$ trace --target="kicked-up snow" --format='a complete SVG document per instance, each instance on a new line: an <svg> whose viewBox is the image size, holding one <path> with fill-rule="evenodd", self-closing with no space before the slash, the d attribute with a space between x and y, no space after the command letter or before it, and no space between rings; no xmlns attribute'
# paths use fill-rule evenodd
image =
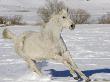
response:
<svg viewBox="0 0 110 82"><path fill-rule="evenodd" d="M88 76L93 80L95 80L91 82L110 82L110 25L93 24L95 25L88 24L84 24L86 25L76 25L76 26L75 30L64 29L62 33L62 36L73 58L80 69ZM42 77L40 77L34 73L30 71L25 61L17 55L14 49L14 45L12 40L4 39L2 38L2 34L3 30L5 27L0 27L0 82L42 82L77 82L72 77L68 69L62 64L58 62L52 61L53 60L44 61L37 63L44 74L44 76ZM8 28L17 35L21 34L23 32L32 30L33 31L37 31L37 33L40 29L40 27L34 26L27 25L23 26L9 26L6 28Z"/></svg>

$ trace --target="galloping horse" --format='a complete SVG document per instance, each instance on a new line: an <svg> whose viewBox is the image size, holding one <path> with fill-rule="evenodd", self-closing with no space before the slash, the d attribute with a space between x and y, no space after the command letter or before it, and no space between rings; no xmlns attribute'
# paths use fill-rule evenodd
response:
<svg viewBox="0 0 110 82"><path fill-rule="evenodd" d="M37 66L35 63L35 61L44 60L44 59L47 60L51 59L62 63L69 68L70 72L70 73L74 75L75 73L79 74L81 78L85 79L86 82L88 82L91 80L83 74L73 60L62 38L61 33L63 28L67 28L71 29L71 30L75 28L75 24L73 23L69 17L68 12L66 10L62 9L59 13L55 14L52 15L48 23L46 23L44 28L39 32L32 32L34 31L25 32L18 37L10 31L7 29L4 30L3 33L4 38L13 39L14 43L15 43L15 47L16 51L18 54L19 55L24 58L24 59L28 64L30 68L33 71L40 75L42 75L41 71ZM79 80L79 77L75 77L75 79Z"/></svg>

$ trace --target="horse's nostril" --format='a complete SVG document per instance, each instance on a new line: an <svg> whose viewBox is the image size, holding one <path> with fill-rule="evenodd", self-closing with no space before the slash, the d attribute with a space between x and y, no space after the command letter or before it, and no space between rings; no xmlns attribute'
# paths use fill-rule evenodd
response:
<svg viewBox="0 0 110 82"><path fill-rule="evenodd" d="M70 29L74 29L75 28L75 24L71 24Z"/></svg>
<svg viewBox="0 0 110 82"><path fill-rule="evenodd" d="M72 23L71 27L75 26L73 25Z"/></svg>

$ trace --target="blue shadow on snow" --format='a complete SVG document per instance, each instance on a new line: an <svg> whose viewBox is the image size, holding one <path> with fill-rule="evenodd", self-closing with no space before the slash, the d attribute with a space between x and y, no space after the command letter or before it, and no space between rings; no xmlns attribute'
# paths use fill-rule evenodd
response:
<svg viewBox="0 0 110 82"><path fill-rule="evenodd" d="M59 71L53 70L55 69L53 69L48 70L51 71L52 76L55 77L68 77L68 76L72 77L72 75L71 75L69 70ZM90 70L82 71L85 75L89 77L90 76L97 73L110 73L110 69L105 69L107 68L103 69L98 69Z"/></svg>

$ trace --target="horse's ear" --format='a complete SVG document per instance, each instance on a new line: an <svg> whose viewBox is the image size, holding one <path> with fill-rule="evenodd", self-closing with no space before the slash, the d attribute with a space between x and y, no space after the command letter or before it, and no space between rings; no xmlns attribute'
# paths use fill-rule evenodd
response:
<svg viewBox="0 0 110 82"><path fill-rule="evenodd" d="M67 9L66 9L68 13L69 11L68 7Z"/></svg>
<svg viewBox="0 0 110 82"><path fill-rule="evenodd" d="M59 11L58 14L62 14L63 10L63 9Z"/></svg>
<svg viewBox="0 0 110 82"><path fill-rule="evenodd" d="M58 14L63 14L67 13L67 9L62 9L61 12L60 10Z"/></svg>

